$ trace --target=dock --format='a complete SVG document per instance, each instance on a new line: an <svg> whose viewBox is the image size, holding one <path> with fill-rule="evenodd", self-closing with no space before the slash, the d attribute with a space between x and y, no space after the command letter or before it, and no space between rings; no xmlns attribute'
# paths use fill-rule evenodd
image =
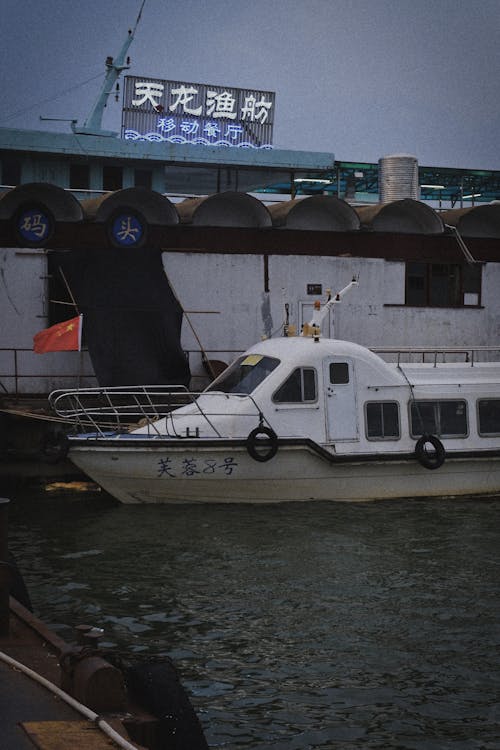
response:
<svg viewBox="0 0 500 750"><path fill-rule="evenodd" d="M178 676L174 664L167 659L127 665L125 660L98 646L103 630L85 623L74 625L75 643L69 643L62 639L31 611L29 599L18 570L8 553L7 534L9 499L0 497L0 750L74 750L79 747L90 750L208 750L202 727ZM16 589L16 599L10 592Z"/></svg>
<svg viewBox="0 0 500 750"><path fill-rule="evenodd" d="M59 686L63 681L60 658L68 649L68 645L52 632L28 610L11 597L9 604L9 632L0 636L0 720L2 725L1 750L31 750L35 747L41 750L71 750L80 745L89 750L108 750L112 748L123 748L127 750L142 750L144 746L132 742L123 722L131 715L126 711L107 714L98 714L82 704Z"/></svg>

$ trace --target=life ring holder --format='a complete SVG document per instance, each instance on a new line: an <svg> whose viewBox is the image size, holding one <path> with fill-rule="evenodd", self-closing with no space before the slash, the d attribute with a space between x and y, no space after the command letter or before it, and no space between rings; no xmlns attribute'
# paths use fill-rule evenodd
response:
<svg viewBox="0 0 500 750"><path fill-rule="evenodd" d="M425 468L432 470L439 468L444 464L446 452L443 444L435 435L429 434L425 434L420 437L415 446L415 455L420 464ZM429 444L433 447L433 452L428 452L426 446Z"/></svg>
<svg viewBox="0 0 500 750"><path fill-rule="evenodd" d="M260 425L252 430L249 434L246 440L246 447L249 454L255 461L262 462L266 462L273 458L276 454L278 449L278 438L275 432L270 428ZM258 444L262 441L261 440L260 436L264 436L268 439L269 443L266 447L268 449L263 452L263 446Z"/></svg>

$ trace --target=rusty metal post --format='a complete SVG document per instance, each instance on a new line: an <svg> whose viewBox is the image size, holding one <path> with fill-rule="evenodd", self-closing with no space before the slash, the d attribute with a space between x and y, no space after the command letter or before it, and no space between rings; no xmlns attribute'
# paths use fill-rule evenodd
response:
<svg viewBox="0 0 500 750"><path fill-rule="evenodd" d="M10 575L8 561L8 509L10 500L6 498L0 498L0 636L9 636L9 605L10 583Z"/></svg>

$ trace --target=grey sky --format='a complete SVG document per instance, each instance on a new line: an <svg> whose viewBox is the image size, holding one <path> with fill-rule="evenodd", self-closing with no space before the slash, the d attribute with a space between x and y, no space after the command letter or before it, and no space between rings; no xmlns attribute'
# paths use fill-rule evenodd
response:
<svg viewBox="0 0 500 750"><path fill-rule="evenodd" d="M147 0L130 52L133 75L276 91L275 147L333 152L338 160L370 162L390 153L413 153L423 165L500 169L500 0L180 0ZM85 119L100 89L106 55L116 55L139 11L141 0L2 0L2 24L0 54L3 93L0 126L68 130L70 126L41 122L38 116ZM107 128L120 129L120 104L111 99L103 122ZM95 76L94 80L67 93L62 93Z"/></svg>

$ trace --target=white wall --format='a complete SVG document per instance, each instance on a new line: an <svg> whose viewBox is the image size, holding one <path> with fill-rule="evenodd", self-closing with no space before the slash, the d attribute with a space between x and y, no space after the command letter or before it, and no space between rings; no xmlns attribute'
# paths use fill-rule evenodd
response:
<svg viewBox="0 0 500 750"><path fill-rule="evenodd" d="M356 276L360 285L352 289L332 311L330 324L333 335L372 347L464 347L500 345L500 264L486 264L483 269L482 308L422 308L405 306L405 263L364 258L287 255L273 255L269 257L269 294L264 293L264 274L263 257L256 255L164 253L164 265L185 309L203 311L189 315L205 350L225 349L222 354L209 352L210 357L230 360L236 351L242 351L271 330L279 330L284 318L284 304L289 303L290 322L300 329L302 309L307 305L307 314L316 297L307 295L307 284L323 284L322 302L326 300L326 291L329 287L333 294L344 287ZM186 349L198 349L196 341L184 322L182 342ZM217 311L218 315L209 315L207 311ZM196 373L196 360L191 361Z"/></svg>
<svg viewBox="0 0 500 750"><path fill-rule="evenodd" d="M165 271L182 307L186 311L182 331L182 346L187 351L199 351L200 347L188 323L188 318L208 357L230 363L239 353L255 343L264 333L268 324L266 317L264 286L264 268L262 256L200 253L172 253L164 252L162 257ZM195 373L203 372L199 356L190 356L191 371Z"/></svg>
<svg viewBox="0 0 500 750"><path fill-rule="evenodd" d="M79 372L94 373L87 353L67 352L37 354L32 351L34 334L48 326L47 271L47 255L42 249L1 248L0 256L0 392L5 393L47 393L58 387L77 387ZM94 384L93 378L84 384ZM72 308L69 317L74 314Z"/></svg>
<svg viewBox="0 0 500 750"><path fill-rule="evenodd" d="M482 308L421 308L404 306L405 264L401 262L345 257L318 257L294 255L270 255L268 261L269 292L265 292L265 268L263 256L250 254L170 252L164 251L163 262L167 275L208 357L229 363L242 351L272 332L281 333L285 303L289 304L290 322L300 327L302 308L307 320L315 297L307 294L307 284L322 284L324 302L328 287L335 293L348 284L354 276L359 277L359 286L352 289L334 309L330 321L333 335L373 347L464 347L500 345L500 263L488 263L483 267ZM0 250L0 390L15 391L14 373L17 361L17 390L22 393L46 393L55 388L76 386L79 372L93 373L87 353L66 352L37 355L32 350L33 335L47 326L47 256L43 250L4 248ZM185 317L182 334L182 348L191 351L190 364L194 374L193 387L202 387L207 378L199 353L200 346ZM92 385L94 380L87 380L81 384Z"/></svg>

